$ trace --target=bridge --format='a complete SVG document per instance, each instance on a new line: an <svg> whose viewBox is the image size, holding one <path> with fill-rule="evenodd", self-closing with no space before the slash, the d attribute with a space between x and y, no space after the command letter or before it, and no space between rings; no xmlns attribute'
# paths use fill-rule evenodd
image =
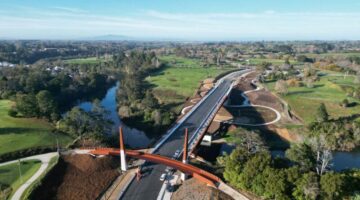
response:
<svg viewBox="0 0 360 200"><path fill-rule="evenodd" d="M123 134L120 126L120 149L110 148L97 148L89 152L90 154L95 155L104 155L117 156L121 156L121 163L122 169L126 170L126 163L125 156L132 157L145 160L150 162L157 163L174 168L201 181L212 187L216 187L220 185L221 179L214 175L208 172L194 166L187 164L187 156L188 158L187 148L188 132L186 128L185 135L183 156L183 160L182 162L163 156L155 154L152 154L134 150L125 150L123 138ZM183 177L185 178L185 174Z"/></svg>
<svg viewBox="0 0 360 200"><path fill-rule="evenodd" d="M173 160L169 163L169 158L171 158L177 150L181 151L186 129L188 130L188 140L186 149L188 149L191 153L200 142L216 113L228 96L232 89L234 78L249 72L252 70L246 69L231 73L216 82L215 87L210 90L206 96L205 96L184 116L162 137L151 152L147 153L134 152L130 150L112 149L107 149L102 152L98 149L100 154L116 155L123 154L147 160L142 166L153 170L139 181L132 180L124 193L122 194L121 199L128 200L148 200L157 199L163 183L160 179L161 174L165 171L166 165L179 169L181 171L192 175L196 178L202 179L213 186L218 182L217 178L207 175L204 170L202 170L193 166L189 167L186 163L182 163L178 161Z"/></svg>

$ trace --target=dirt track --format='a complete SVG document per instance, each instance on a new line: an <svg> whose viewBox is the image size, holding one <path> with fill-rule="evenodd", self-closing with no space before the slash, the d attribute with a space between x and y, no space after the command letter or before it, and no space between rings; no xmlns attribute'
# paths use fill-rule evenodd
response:
<svg viewBox="0 0 360 200"><path fill-rule="evenodd" d="M110 157L94 158L89 155L69 155L61 158L57 166L49 174L45 179L40 187L36 190L32 199L41 200L48 200L52 199L65 200L81 200L96 199L101 193L119 174L117 170L119 161Z"/></svg>

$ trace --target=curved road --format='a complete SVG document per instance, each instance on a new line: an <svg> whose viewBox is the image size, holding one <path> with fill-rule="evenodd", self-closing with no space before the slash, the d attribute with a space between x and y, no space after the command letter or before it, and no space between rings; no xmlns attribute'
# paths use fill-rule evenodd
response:
<svg viewBox="0 0 360 200"><path fill-rule="evenodd" d="M58 155L58 153L56 152L51 152L53 153L49 153L32 156L20 159L22 161L30 160L34 159L36 160L40 160L42 163L40 167L33 176L20 186L16 191L12 197L11 200L19 200L26 189L42 175L46 170L49 164L49 161L54 157ZM0 166L7 165L9 164L18 162L18 160L14 160L14 161L5 162L0 164Z"/></svg>
<svg viewBox="0 0 360 200"><path fill-rule="evenodd" d="M232 122L232 123L237 125L256 126L261 126L273 124L277 122L281 119L281 113L277 110L271 107L262 105L251 104L249 99L246 94L253 92L255 92L261 90L261 88L257 86L256 86L257 88L253 90L249 90L242 93L241 95L244 99L243 104L241 105L227 105L226 107L232 108L251 107L260 107L268 109L272 111L276 114L276 117L273 121L257 124L240 123ZM254 85L256 85L255 83Z"/></svg>
<svg viewBox="0 0 360 200"><path fill-rule="evenodd" d="M188 128L189 138L195 138L194 136L198 133L198 128L204 123L204 117L212 113L217 104L224 96L231 87L233 79L239 75L251 71L249 70L242 70L242 71L233 73L220 80L218 84L209 95L204 97L205 98L198 107L195 106L190 112L190 114L165 141L158 149L153 152L154 154L158 154L163 156L172 157L176 150L181 150L183 145L185 128ZM140 181L133 180L120 199L129 200L156 200L161 189L163 182L159 180L162 173L164 173L166 167L162 165L146 162L144 165L147 170ZM189 139L189 143L193 142Z"/></svg>

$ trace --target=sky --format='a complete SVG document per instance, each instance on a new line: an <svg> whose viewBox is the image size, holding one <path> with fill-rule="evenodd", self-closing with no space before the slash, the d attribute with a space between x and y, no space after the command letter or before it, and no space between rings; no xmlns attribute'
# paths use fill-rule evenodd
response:
<svg viewBox="0 0 360 200"><path fill-rule="evenodd" d="M130 39L159 40L219 41L248 40L360 40L360 0L218 0L214 1L208 0L0 0L0 39L83 39L106 35L120 35Z"/></svg>

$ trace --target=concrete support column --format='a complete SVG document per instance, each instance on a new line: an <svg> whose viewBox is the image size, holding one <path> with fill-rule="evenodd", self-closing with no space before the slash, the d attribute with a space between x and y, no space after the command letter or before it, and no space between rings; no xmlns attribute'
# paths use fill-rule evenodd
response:
<svg viewBox="0 0 360 200"><path fill-rule="evenodd" d="M183 153L183 157L182 162L185 164L189 163L188 162L188 128L186 128L185 131L184 146ZM186 180L187 176L185 173L181 173L181 180L185 181Z"/></svg>
<svg viewBox="0 0 360 200"><path fill-rule="evenodd" d="M119 128L119 132L120 136L119 134L120 146L120 154L121 170L123 171L127 171L127 165L126 161L125 148L124 144L123 137L122 127Z"/></svg>

